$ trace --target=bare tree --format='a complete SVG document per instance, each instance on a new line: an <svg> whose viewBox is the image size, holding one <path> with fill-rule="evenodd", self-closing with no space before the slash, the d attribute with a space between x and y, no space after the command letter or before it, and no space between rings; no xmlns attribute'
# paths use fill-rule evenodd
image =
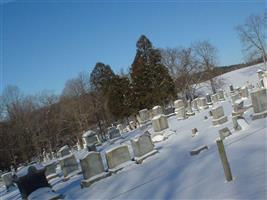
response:
<svg viewBox="0 0 267 200"><path fill-rule="evenodd" d="M193 54L192 48L166 48L168 49L163 49L161 50L162 58L162 63L168 68L169 72L175 83L175 85L178 91L185 97L190 98L192 99L194 95L197 84L199 81L201 77L199 76L194 76L194 74L200 71L199 65L198 65L196 60Z"/></svg>
<svg viewBox="0 0 267 200"><path fill-rule="evenodd" d="M245 53L247 53L251 59L252 58L259 57L259 55L263 59L265 67L267 67L266 64L266 29L267 27L266 20L264 20L264 16L256 15L250 15L246 20L244 24L242 25L237 26L236 29L240 38L241 43L243 44Z"/></svg>
<svg viewBox="0 0 267 200"><path fill-rule="evenodd" d="M205 76L207 76L207 80L209 80L212 92L215 94L216 92L216 77L215 79L213 75L214 73L214 69L216 66L218 62L217 51L216 47L212 45L209 41L204 41L199 41L193 44L193 48L195 56L200 67L203 71Z"/></svg>

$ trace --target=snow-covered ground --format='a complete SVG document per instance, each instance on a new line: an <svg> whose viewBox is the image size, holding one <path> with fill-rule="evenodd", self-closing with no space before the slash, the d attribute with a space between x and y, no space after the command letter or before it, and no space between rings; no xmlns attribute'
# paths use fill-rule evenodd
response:
<svg viewBox="0 0 267 200"><path fill-rule="evenodd" d="M94 183L90 187L81 189L80 182L83 178L82 175L76 175L66 182L62 182L60 178L52 179L51 183L55 191L64 195L66 199L227 199L267 199L267 118L251 121L250 114L254 112L251 107L244 115L250 125L244 130L238 131L234 131L231 117L232 107L229 97L224 102L220 102L228 119L226 123L213 127L208 112L211 108L196 113L196 115L184 120L178 121L175 116L168 118L170 130L176 132L166 140L155 144L155 148L160 152L146 159L143 163L138 165L133 162L118 173ZM236 87L245 85L247 81L255 85L258 81L257 70L264 67L261 64L227 73L222 76L228 84L232 84ZM232 182L226 182L222 166L219 157L215 140L218 136L218 130L227 126L233 134L224 140L225 148L234 178ZM136 130L125 135L126 138L117 141L112 145L106 144L100 149L102 154L108 149L122 143L129 144L129 139L145 132L140 130ZM0 190L1 200L16 199L20 199L19 191L15 189L7 193L3 186ZM208 149L201 152L199 155L191 156L190 151L203 145L207 145ZM197 128L199 132L194 138L191 133L192 128ZM77 157L81 156L84 152L77 152ZM204 116L208 116L208 120L204 120ZM152 132L151 126L147 129Z"/></svg>

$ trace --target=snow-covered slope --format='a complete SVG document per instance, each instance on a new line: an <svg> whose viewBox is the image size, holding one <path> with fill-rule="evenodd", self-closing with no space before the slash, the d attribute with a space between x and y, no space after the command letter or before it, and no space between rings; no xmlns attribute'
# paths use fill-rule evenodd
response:
<svg viewBox="0 0 267 200"><path fill-rule="evenodd" d="M121 171L91 185L90 187L81 189L80 182L82 179L82 175L73 176L68 182L62 182L60 178L53 179L52 182L53 189L62 194L65 195L65 199L223 199L267 199L267 119L251 120L249 115L253 112L252 108L245 112L245 116L248 121L249 125L247 129L239 131L234 131L232 123L231 114L232 109L230 99L226 99L226 101L220 103L224 108L225 115L228 117L228 121L222 125L212 127L211 118L204 120L204 116L209 116L208 112L212 108L196 113L196 115L185 120L178 121L175 116L169 118L168 121L171 130L176 131L168 139L155 145L159 152L153 156L145 160L142 164L138 165L133 162ZM224 140L225 148L234 178L233 182L226 182L222 166L219 158L215 140L218 136L218 130L227 126L233 134ZM225 79L235 86L242 86L248 81L254 84L258 82L257 71L262 65L254 66L231 72L223 75ZM1 199L18 199L21 198L17 189L7 193L1 187ZM116 142L112 147L123 143L127 144L130 138L143 133L143 131L135 130L124 139ZM208 145L209 149L203 151L198 155L191 157L189 151L204 145ZM197 128L199 132L197 136L191 137L191 128ZM103 153L112 146L106 144L100 151ZM148 131L152 131L151 126Z"/></svg>

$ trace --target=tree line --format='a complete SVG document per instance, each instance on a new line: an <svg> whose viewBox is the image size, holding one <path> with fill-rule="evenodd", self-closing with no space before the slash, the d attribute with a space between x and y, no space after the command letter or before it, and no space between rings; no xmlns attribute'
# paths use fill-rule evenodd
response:
<svg viewBox="0 0 267 200"><path fill-rule="evenodd" d="M139 110L146 108L149 109L156 105L161 105L163 108L176 98L193 99L197 94L196 88L199 82L207 81L212 93L216 93L217 89L222 85L223 81L216 76L226 71L231 68L218 68L218 52L215 46L208 41L199 41L194 43L188 47L170 48L160 49L154 47L152 43L145 35L141 35L136 44L136 53L128 73L115 74L111 67L107 64L98 61L91 72L82 72L76 77L67 81L61 94L57 95L47 92L43 92L36 95L24 95L17 86L7 86L3 91L0 97L1 101L0 106L0 139L1 143L0 150L0 169L7 169L11 164L15 166L23 162L30 162L33 158L39 159L44 148L49 152L56 151L62 146L66 144L73 146L77 143L82 144L81 137L83 132L89 129L96 130L99 134L101 140L105 141L107 138L107 128L113 124L119 123L128 124L130 118L137 114Z"/></svg>

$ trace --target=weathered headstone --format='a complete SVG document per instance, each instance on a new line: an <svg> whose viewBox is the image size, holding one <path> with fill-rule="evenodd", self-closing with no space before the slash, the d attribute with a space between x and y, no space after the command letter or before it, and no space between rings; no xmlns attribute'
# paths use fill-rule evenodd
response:
<svg viewBox="0 0 267 200"><path fill-rule="evenodd" d="M106 152L105 156L106 156L107 163L110 171L113 173L114 173L123 168L123 164L131 160L131 159L128 147L127 145L122 145L111 149L107 151Z"/></svg>
<svg viewBox="0 0 267 200"><path fill-rule="evenodd" d="M52 161L52 162L46 164L45 167L45 175L47 179L48 180L52 179L56 177L57 177L57 175L56 171L57 165L56 161Z"/></svg>
<svg viewBox="0 0 267 200"><path fill-rule="evenodd" d="M232 104L234 104L236 100L239 100L241 98L239 92L236 92L231 95Z"/></svg>
<svg viewBox="0 0 267 200"><path fill-rule="evenodd" d="M88 187L93 183L106 177L110 175L112 173L108 172L105 172L102 160L99 152L89 152L81 159L80 160L81 167L83 175L84 180L81 181L81 187Z"/></svg>
<svg viewBox="0 0 267 200"><path fill-rule="evenodd" d="M109 127L108 130L108 134L110 139L112 139L116 138L121 137L120 131L118 129L117 130L115 126L111 126L113 127Z"/></svg>
<svg viewBox="0 0 267 200"><path fill-rule="evenodd" d="M158 115L163 114L163 110L162 110L161 106L156 106L152 108L152 112L153 116L154 116Z"/></svg>
<svg viewBox="0 0 267 200"><path fill-rule="evenodd" d="M136 163L138 163L139 164L143 162L143 160L150 156L154 155L158 151L154 149L154 145L152 141L149 133L147 132L145 133L139 137L135 139L131 140L131 143L133 150Z"/></svg>
<svg viewBox="0 0 267 200"><path fill-rule="evenodd" d="M206 94L207 103L208 105L212 105L212 101L211 96L210 94Z"/></svg>
<svg viewBox="0 0 267 200"><path fill-rule="evenodd" d="M198 108L203 109L207 109L208 108L207 101L205 97L200 97L202 98L198 98L197 104L198 102Z"/></svg>
<svg viewBox="0 0 267 200"><path fill-rule="evenodd" d="M136 123L134 121L130 121L129 123L131 130L137 129L136 128Z"/></svg>
<svg viewBox="0 0 267 200"><path fill-rule="evenodd" d="M174 101L175 112L177 116L178 119L184 119L186 116L186 112L183 100L179 100L181 99Z"/></svg>
<svg viewBox="0 0 267 200"><path fill-rule="evenodd" d="M231 135L231 134L230 130L226 127L224 128L219 130L219 135L221 140L223 140L227 137Z"/></svg>
<svg viewBox="0 0 267 200"><path fill-rule="evenodd" d="M238 119L238 116L232 116L232 120L234 129L237 131L241 130L240 124L239 126L237 119Z"/></svg>
<svg viewBox="0 0 267 200"><path fill-rule="evenodd" d="M198 110L198 106L197 103L198 99L193 99L192 102L192 106L193 110Z"/></svg>
<svg viewBox="0 0 267 200"><path fill-rule="evenodd" d="M14 186L13 181L12 172L8 172L3 174L2 173L1 178L7 190L12 186Z"/></svg>
<svg viewBox="0 0 267 200"><path fill-rule="evenodd" d="M25 199L36 199L34 193L43 188L46 188L47 193L49 190L49 196L48 194L47 199L56 199L60 197L60 195L54 192L53 191L48 182L45 175L45 168L41 165L35 164L37 165L33 165L25 167L18 171L15 175L14 180L17 185L20 192L22 198ZM43 194L38 194L40 195L39 197Z"/></svg>
<svg viewBox="0 0 267 200"><path fill-rule="evenodd" d="M139 111L140 119L140 123L141 125L146 124L149 120L149 113L147 109L144 109Z"/></svg>
<svg viewBox="0 0 267 200"><path fill-rule="evenodd" d="M66 145L62 147L61 147L59 151L58 150L58 155L59 157L63 157L70 154L71 152L70 153L70 148Z"/></svg>
<svg viewBox="0 0 267 200"><path fill-rule="evenodd" d="M225 99L224 95L224 91L222 89L218 90L217 96L218 94L218 98L220 101L224 101Z"/></svg>
<svg viewBox="0 0 267 200"><path fill-rule="evenodd" d="M91 131L93 130L89 130L82 135L82 136L85 146L96 145L97 145L101 143L96 133L97 132Z"/></svg>
<svg viewBox="0 0 267 200"><path fill-rule="evenodd" d="M265 118L267 115L267 89L263 88L256 90L250 93L252 102L252 106L253 106L254 113L252 117L252 119L254 119Z"/></svg>
<svg viewBox="0 0 267 200"><path fill-rule="evenodd" d="M218 103L218 95L217 94L213 94L211 97L213 104Z"/></svg>
<svg viewBox="0 0 267 200"><path fill-rule="evenodd" d="M189 99L187 102L187 110L186 115L189 116L195 115L195 114L192 109L191 105L191 101Z"/></svg>
<svg viewBox="0 0 267 200"><path fill-rule="evenodd" d="M121 135L123 132L123 128L122 124L119 124L118 123L117 128L119 131Z"/></svg>
<svg viewBox="0 0 267 200"><path fill-rule="evenodd" d="M224 111L222 106L216 106L218 107L214 107L212 110L212 117L213 115L212 124L215 126L216 125L225 123L227 120L227 116L224 116Z"/></svg>
<svg viewBox="0 0 267 200"><path fill-rule="evenodd" d="M63 172L64 176L66 179L66 180L73 175L75 175L79 173L79 171L78 164L74 155L73 154L69 154L71 155L68 155L59 159L60 166Z"/></svg>
<svg viewBox="0 0 267 200"><path fill-rule="evenodd" d="M160 132L168 128L169 127L168 124L167 117L164 115L156 115L158 116L153 117L152 121L152 125L154 132Z"/></svg>
<svg viewBox="0 0 267 200"><path fill-rule="evenodd" d="M229 86L230 92L231 93L235 92L234 91L234 89L233 85L231 85Z"/></svg>
<svg viewBox="0 0 267 200"><path fill-rule="evenodd" d="M249 92L247 87L245 86L243 87L242 87L240 91L242 99L243 98L248 98L249 96Z"/></svg>

